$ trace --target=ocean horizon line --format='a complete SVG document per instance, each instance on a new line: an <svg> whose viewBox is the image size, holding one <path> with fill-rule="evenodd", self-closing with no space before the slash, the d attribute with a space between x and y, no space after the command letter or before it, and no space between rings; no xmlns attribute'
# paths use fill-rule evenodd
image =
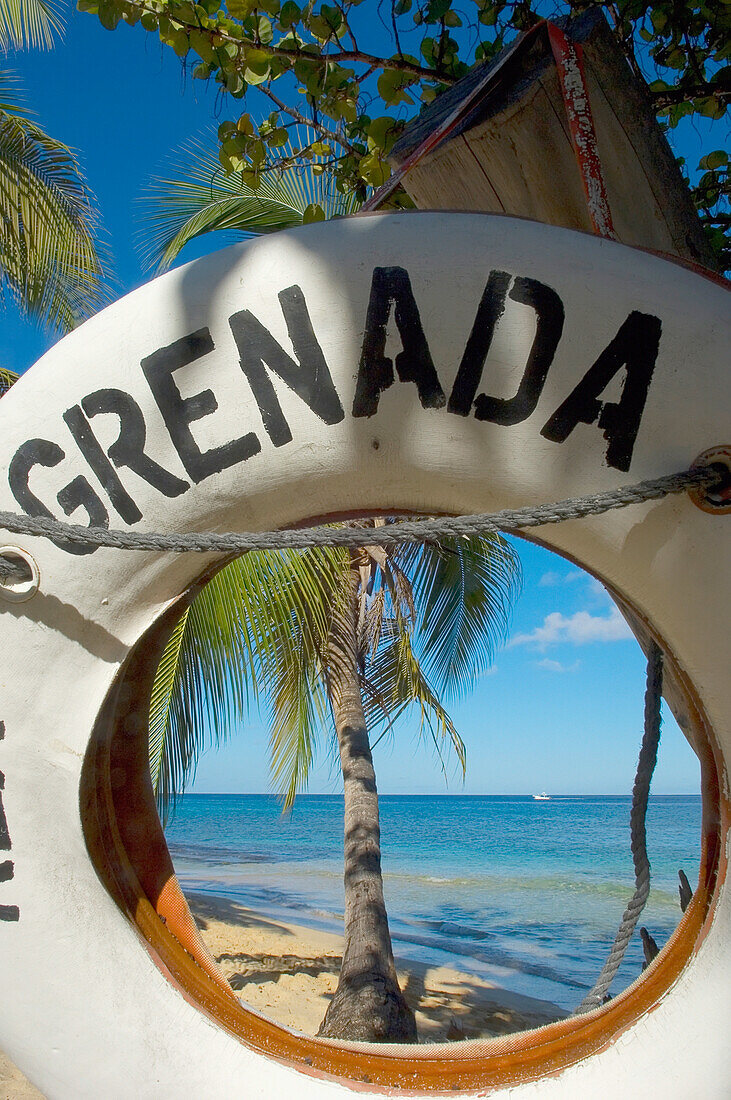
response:
<svg viewBox="0 0 731 1100"><path fill-rule="evenodd" d="M586 798L619 799L631 800L631 793L608 793L590 792L586 793L568 792L534 792L489 793L482 794L470 793L430 793L398 792L379 793L379 799L399 798L434 799L535 799L537 794L547 794L547 800ZM185 791L176 797L264 798L280 800L282 796L274 792L243 792ZM700 800L702 796L700 792L665 792L661 793L650 793L650 799L665 799L692 798ZM302 792L297 795L297 800L311 798L341 800L344 794L336 792Z"/></svg>

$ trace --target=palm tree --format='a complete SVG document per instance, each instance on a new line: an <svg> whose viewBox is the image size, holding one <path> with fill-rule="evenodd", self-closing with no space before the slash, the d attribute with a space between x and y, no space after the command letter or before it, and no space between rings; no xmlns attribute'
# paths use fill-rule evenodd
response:
<svg viewBox="0 0 731 1100"><path fill-rule="evenodd" d="M405 545L389 553L368 543L368 529L386 520L363 521L363 546L356 550L331 549L247 554L228 565L207 585L182 616L163 655L153 691L150 714L150 767L162 815L192 774L198 756L210 739L221 739L242 720L249 699L265 701L271 715L271 773L287 810L305 785L319 740L328 728L338 751L343 778L345 853L345 940L338 987L320 1028L320 1035L360 1041L415 1041L416 1025L396 977L381 874L379 809L369 730L382 723L387 730L410 706L418 709L420 735L431 742L445 771L444 746L452 749L464 770L465 747L439 695L466 689L490 663L496 642L506 633L509 609L521 575L517 555L501 537ZM196 143L186 152L194 167L178 167L177 177L154 180L145 233L149 257L165 269L192 238L216 229L247 236L300 224L313 216L330 217L353 211L356 201L334 194L325 174L268 171L253 190L239 171L224 176L217 160Z"/></svg>
<svg viewBox="0 0 731 1100"><path fill-rule="evenodd" d="M77 159L68 147L46 134L30 117L24 106L17 82L7 71L0 71L0 295L51 329L68 331L106 302L103 263L94 238L99 226L90 195L83 181ZM63 25L56 5L46 0L0 0L0 49L27 46L49 47Z"/></svg>
<svg viewBox="0 0 731 1100"><path fill-rule="evenodd" d="M242 720L250 697L265 701L271 716L271 770L286 809L305 785L318 743L327 730L337 747L343 776L345 855L345 943L338 987L320 1029L320 1035L360 1041L415 1041L414 1017L399 988L395 971L381 873L379 810L369 731L381 723L387 732L408 708L417 707L420 735L432 744L445 771L444 747L451 748L464 769L465 747L439 696L464 690L488 667L497 642L506 631L510 604L519 580L519 564L511 546L498 536L436 544L405 544L390 552L368 544L368 529L385 521L363 521L363 548L292 551L279 555L253 551L228 565L208 584L181 619L164 653L153 692L150 722L151 769L163 811L192 773L197 757L209 740L223 738Z"/></svg>
<svg viewBox="0 0 731 1100"><path fill-rule="evenodd" d="M15 372L11 371L6 368L0 368L0 396L7 392L18 378L20 376Z"/></svg>
<svg viewBox="0 0 731 1100"><path fill-rule="evenodd" d="M167 174L152 178L144 204L141 250L150 267L165 271L190 241L204 234L223 231L235 237L245 237L292 228L310 220L322 220L354 213L361 204L355 196L336 193L328 173L317 170L326 167L327 157L314 155L307 169L291 167L284 170L273 169L261 174L256 189L249 184L240 170L226 174L204 139L193 139L172 159ZM316 139L317 134L304 128L305 140L296 139L298 147ZM278 152L283 165L293 148L288 142Z"/></svg>
<svg viewBox="0 0 731 1100"><path fill-rule="evenodd" d="M0 5L0 49L6 52L11 48L19 49L24 47L51 48L55 37L63 31L63 17L61 13L61 5L49 0L1 0Z"/></svg>

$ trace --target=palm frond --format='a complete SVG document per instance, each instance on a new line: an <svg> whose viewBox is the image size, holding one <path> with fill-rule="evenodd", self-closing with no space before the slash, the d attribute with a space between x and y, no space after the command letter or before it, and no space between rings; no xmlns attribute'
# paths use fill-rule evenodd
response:
<svg viewBox="0 0 731 1100"><path fill-rule="evenodd" d="M241 629L239 610L240 585L237 570L229 566L214 577L193 602L181 619L163 654L153 687L149 719L151 771L162 818L166 816L194 773L198 759L206 748L226 738L233 723L243 718L251 689L247 636Z"/></svg>
<svg viewBox="0 0 731 1100"><path fill-rule="evenodd" d="M67 147L49 136L28 119L0 112L0 292L13 299L21 308L53 329L69 330L104 304L109 297L104 281L103 263L94 239L98 226L90 195L82 179L76 158Z"/></svg>
<svg viewBox="0 0 731 1100"><path fill-rule="evenodd" d="M18 379L20 375L6 368L0 368L0 396L4 395Z"/></svg>
<svg viewBox="0 0 731 1100"><path fill-rule="evenodd" d="M316 744L329 724L328 702L323 683L309 661L303 647L295 660L278 665L279 675L271 686L271 702L272 720L270 738L270 770L273 783L282 798L285 811L291 807L298 792L305 788L314 758Z"/></svg>
<svg viewBox="0 0 731 1100"><path fill-rule="evenodd" d="M491 664L496 647L508 636L511 606L520 589L522 575L518 555L510 543L499 534L480 538L449 540L439 544L403 544L394 552L394 559L411 580L418 617L415 632L415 643L423 659L425 670L439 693L446 691L456 696L464 693Z"/></svg>
<svg viewBox="0 0 731 1100"><path fill-rule="evenodd" d="M163 654L153 688L149 720L151 768L161 814L165 815L193 776L197 760L205 749L228 738L244 719L249 703L263 696L273 710L282 765L275 772L285 794L306 781L310 758L284 744L287 736L295 736L296 719L308 716L298 695L298 678L310 685L329 626L334 585L338 575L336 552L308 551L306 562L301 551L277 553L252 552L227 565L204 587L174 631ZM311 705L311 726L318 712L316 699Z"/></svg>
<svg viewBox="0 0 731 1100"><path fill-rule="evenodd" d="M443 771L446 776L445 749L453 751L464 774L466 767L466 751L464 743L448 713L429 682L414 650L408 630L401 629L379 651L369 665L366 676L368 688L365 694L365 711L368 724L376 724L387 714L389 726L409 708L416 707L419 715L419 736L430 741Z"/></svg>
<svg viewBox="0 0 731 1100"><path fill-rule="evenodd" d="M339 613L346 596L348 568L348 552L337 548L323 548L301 552L300 559L304 578L309 575L315 583L289 623L289 637L276 640L282 651L273 662L267 662L266 671L268 681L267 696L272 722L270 739L271 757L270 766L273 783L283 799L284 810L290 808L299 790L305 789L315 753L315 747L324 730L333 731L327 685L327 664L334 634L343 618Z"/></svg>
<svg viewBox="0 0 731 1100"><path fill-rule="evenodd" d="M64 24L61 4L51 0L0 0L0 49L6 52L12 48L17 49L25 47L49 48L53 45L54 37L62 35Z"/></svg>
<svg viewBox="0 0 731 1100"><path fill-rule="evenodd" d="M336 193L327 174L314 175L310 167L284 170L273 168L263 174L258 188L254 190L245 182L240 172L225 174L214 151L215 138L205 142L199 138L187 143L173 161L166 175L153 178L144 201L143 228L140 234L141 248L145 262L159 271L167 269L187 244L198 236L214 231L229 231L238 239L301 225L305 211L313 202L321 205L327 218L345 215L357 209L357 199ZM279 152L283 158L292 150L287 144ZM324 158L314 157L312 163L316 164Z"/></svg>
<svg viewBox="0 0 731 1100"><path fill-rule="evenodd" d="M190 608L186 608L174 629L164 651L156 673L151 694L149 717L149 750L150 772L154 791L156 795L160 789L166 748L166 737L170 729L171 709L174 696L175 679L179 674L181 654ZM169 762L166 770L170 772Z"/></svg>
<svg viewBox="0 0 731 1100"><path fill-rule="evenodd" d="M3 69L0 73L0 113L5 113L22 118L30 118L30 112L27 105L25 91L21 81L17 74L11 70Z"/></svg>

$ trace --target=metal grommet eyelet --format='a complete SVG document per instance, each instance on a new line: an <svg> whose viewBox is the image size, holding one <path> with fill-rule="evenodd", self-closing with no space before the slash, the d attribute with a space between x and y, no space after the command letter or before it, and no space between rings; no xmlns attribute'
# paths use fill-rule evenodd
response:
<svg viewBox="0 0 731 1100"><path fill-rule="evenodd" d="M703 511L715 515L722 515L731 513L731 445L719 445L705 451L694 460L691 468L702 467L718 468L721 485L709 487L704 486L689 490L689 495L694 504Z"/></svg>
<svg viewBox="0 0 731 1100"><path fill-rule="evenodd" d="M0 579L0 600L11 603L21 603L30 600L38 591L40 583L40 576L38 567L34 559L26 552L17 547L5 545L0 547L0 557L13 564L18 564L25 567L23 576Z"/></svg>

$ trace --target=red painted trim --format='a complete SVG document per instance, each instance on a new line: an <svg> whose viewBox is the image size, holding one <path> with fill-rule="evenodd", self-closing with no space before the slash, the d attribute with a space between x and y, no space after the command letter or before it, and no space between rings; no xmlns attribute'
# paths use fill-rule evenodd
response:
<svg viewBox="0 0 731 1100"><path fill-rule="evenodd" d="M596 235L617 240L614 228L597 147L596 135L584 70L581 46L569 40L562 30L552 22L547 23L549 41L556 64L573 147L582 178L590 218Z"/></svg>
<svg viewBox="0 0 731 1100"><path fill-rule="evenodd" d="M472 90L443 121L406 159L385 183L375 191L362 207L361 212L374 212L396 189L410 169L431 152L455 129L469 111L477 105L500 79L502 67L516 49L522 48L531 37L546 30L556 65L572 143L581 175L591 223L596 234L611 239L617 239L614 228L596 141L596 134L584 72L581 46L571 41L556 24L542 20L517 39L508 50L498 70L494 72L492 65Z"/></svg>

